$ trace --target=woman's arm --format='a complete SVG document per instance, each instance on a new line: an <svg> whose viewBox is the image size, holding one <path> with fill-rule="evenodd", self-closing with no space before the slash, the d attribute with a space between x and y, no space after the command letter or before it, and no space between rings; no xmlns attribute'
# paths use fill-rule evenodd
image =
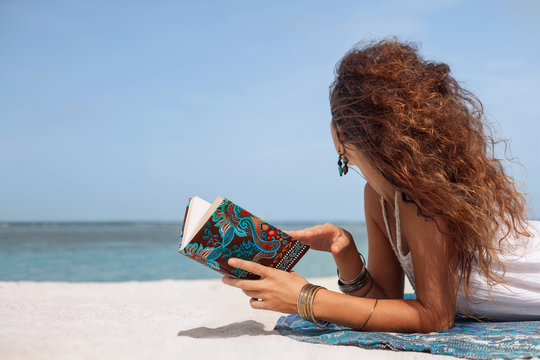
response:
<svg viewBox="0 0 540 360"><path fill-rule="evenodd" d="M424 317L431 326L437 329L442 329L452 327L455 316L456 302L457 279L454 275L457 270L457 264L452 262L452 240L449 235L443 233L438 229L445 229L441 221L437 227L436 219L431 219L418 215L418 207L413 203L405 203L400 198L399 203L401 212L402 230L407 236L408 243L412 256L415 278L417 303L421 305L420 316Z"/></svg>
<svg viewBox="0 0 540 360"><path fill-rule="evenodd" d="M378 194L367 184L365 193L366 215L366 223L368 227L369 249L369 269L378 287L367 295L374 297L376 291L380 292L377 297L396 300L380 300L373 314L364 329L374 331L425 332L438 331L452 326L455 315L455 288L452 273L455 269L455 265L450 263L450 239L439 231L435 221L418 215L417 206L413 203L405 203L400 199L398 204L401 214L402 232L407 239L412 256L415 276L417 300L402 300L403 288L403 274L383 229L382 212ZM373 300L357 299L344 295L321 290L315 298L313 308L316 316L322 319L353 327L359 326L366 319L374 304Z"/></svg>
<svg viewBox="0 0 540 360"><path fill-rule="evenodd" d="M297 313L296 302L300 289L308 282L298 274L269 268L253 262L236 259L230 259L228 264L262 276L259 280L247 280L224 277L222 280L225 284L242 289L247 296L251 297L250 302L251 307L255 309L271 310L286 313ZM368 331L419 332L432 332L441 330L452 326L453 316L445 317L446 311L438 311L442 308L430 306L434 302L417 300L393 300L379 300L376 308L369 320L362 329ZM313 310L316 318L347 326L353 328L358 328L365 322L372 310L375 300L368 298L361 298L334 292L322 289L318 292L314 299Z"/></svg>
<svg viewBox="0 0 540 360"><path fill-rule="evenodd" d="M416 282L416 300L388 299L403 293L403 276L397 268L394 255L372 209L377 210L375 203L368 192L366 196L366 207L370 208L366 213L366 223L370 224L368 230L370 245L370 264L368 268L377 284L367 295L383 299L379 301L371 317L362 329L370 331L426 332L438 331L452 326L455 313L455 293L454 280L451 274L452 266L449 262L449 240L437 228L434 221L418 215L416 204L399 202L401 213L402 231L406 236L412 256ZM265 309L289 313L296 313L296 301L299 291L307 281L299 275L265 267L255 263L234 259L230 265L261 275L261 280L242 280L223 278L225 283L242 289L251 299L251 307L258 309ZM355 328L360 327L368 317L376 301L370 298L361 298L321 289L314 298L313 311L317 318Z"/></svg>
<svg viewBox="0 0 540 360"><path fill-rule="evenodd" d="M366 184L364 192L364 202L369 253L367 266L374 283L372 287L369 284L351 295L373 298L386 299L403 299L403 293L404 275L387 238L382 217L382 211L379 196L370 185ZM343 280L352 280L361 272L363 265L351 234L347 231L334 225L328 223L299 231L287 231L291 236L309 245L315 250L331 252L338 269L340 276ZM366 289L371 288L366 294Z"/></svg>

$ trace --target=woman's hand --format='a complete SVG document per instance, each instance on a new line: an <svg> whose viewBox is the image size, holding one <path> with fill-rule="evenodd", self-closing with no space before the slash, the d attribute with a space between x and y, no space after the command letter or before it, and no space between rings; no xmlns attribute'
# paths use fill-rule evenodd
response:
<svg viewBox="0 0 540 360"><path fill-rule="evenodd" d="M294 272L288 272L264 266L253 262L232 258L227 261L231 266L245 270L260 276L260 279L256 280L237 279L226 277L222 277L222 282L228 285L242 289L245 294L250 297L250 304L252 308L257 309L271 310L291 314L297 312L297 298L301 289L308 281L301 276Z"/></svg>
<svg viewBox="0 0 540 360"><path fill-rule="evenodd" d="M356 247L353 238L349 232L341 228L329 223L323 225L319 225L301 230L295 231L285 231L296 240L298 240L308 245L315 250L330 252L335 256L339 256L344 252L348 250L355 250L352 252L356 253Z"/></svg>

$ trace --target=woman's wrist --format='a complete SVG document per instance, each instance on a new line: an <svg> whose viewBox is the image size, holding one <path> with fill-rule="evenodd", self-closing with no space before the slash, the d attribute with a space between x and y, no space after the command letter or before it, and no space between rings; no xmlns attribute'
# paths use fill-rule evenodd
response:
<svg viewBox="0 0 540 360"><path fill-rule="evenodd" d="M338 284L340 291L346 294L350 294L357 293L362 289L361 296L367 295L371 289L373 285L373 281L367 269L363 255L359 253L360 258L363 265L359 273L354 279L350 280L346 280L342 278L340 274L338 269L337 273L338 277ZM366 285L370 284L369 285L366 291Z"/></svg>
<svg viewBox="0 0 540 360"><path fill-rule="evenodd" d="M303 286L298 295L297 300L297 311L300 316L305 320L310 321L322 328L327 326L329 322L318 320L314 313L313 307L313 303L316 293L320 290L325 288L321 286L310 284L312 283L308 283Z"/></svg>
<svg viewBox="0 0 540 360"><path fill-rule="evenodd" d="M353 239L347 231L347 235L351 238L349 244L345 247L337 254L332 253L339 273L342 280L349 281L347 280L352 280L357 277L362 270L364 266L364 264L360 257L359 253Z"/></svg>

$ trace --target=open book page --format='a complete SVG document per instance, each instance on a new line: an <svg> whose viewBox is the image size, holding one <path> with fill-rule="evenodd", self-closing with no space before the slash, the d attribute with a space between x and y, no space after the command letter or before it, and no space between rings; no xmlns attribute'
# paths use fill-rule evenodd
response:
<svg viewBox="0 0 540 360"><path fill-rule="evenodd" d="M182 238L182 244L180 250L181 250L190 242L193 237L202 227L209 217L217 208L223 200L223 198L219 197L211 204L204 200L196 196L191 199L186 220L184 227L184 234Z"/></svg>

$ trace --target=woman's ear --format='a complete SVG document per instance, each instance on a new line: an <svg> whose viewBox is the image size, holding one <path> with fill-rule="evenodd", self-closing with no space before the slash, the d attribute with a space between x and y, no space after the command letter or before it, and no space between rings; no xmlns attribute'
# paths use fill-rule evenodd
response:
<svg viewBox="0 0 540 360"><path fill-rule="evenodd" d="M337 135L339 140L341 144L345 144L346 141L344 135L343 136L343 131L341 129L337 128Z"/></svg>
<svg viewBox="0 0 540 360"><path fill-rule="evenodd" d="M337 148L338 146L337 144L344 146L345 146L345 138L343 134L343 131L337 127L334 123L331 123L331 128L332 136L336 145Z"/></svg>

